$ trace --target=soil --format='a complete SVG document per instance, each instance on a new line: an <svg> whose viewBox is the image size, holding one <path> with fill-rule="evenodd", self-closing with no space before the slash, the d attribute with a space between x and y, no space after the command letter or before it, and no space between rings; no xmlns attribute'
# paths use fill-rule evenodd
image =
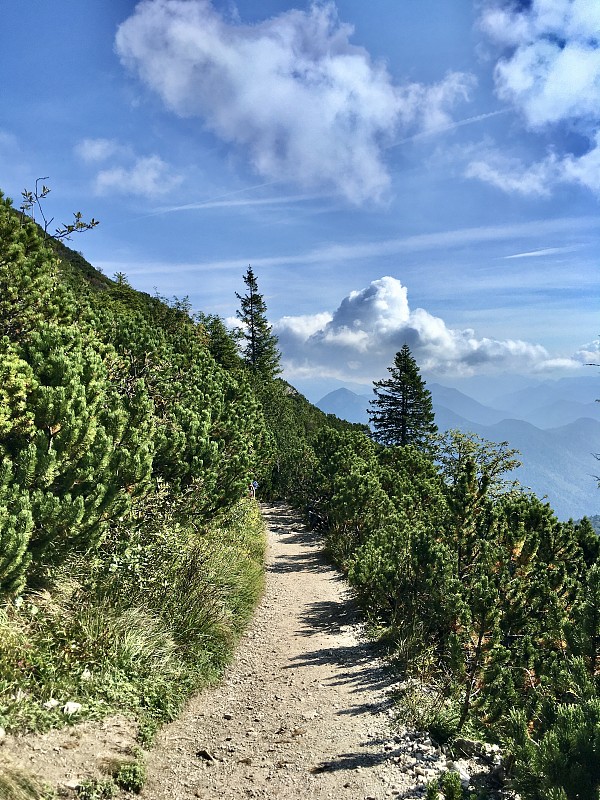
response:
<svg viewBox="0 0 600 800"><path fill-rule="evenodd" d="M287 799L336 798L356 800L421 797L426 779L403 767L391 726L388 692L392 679L362 631L357 613L344 581L323 557L321 536L307 530L297 515L284 505L262 506L268 529L266 593L239 644L233 661L219 686L193 697L177 721L163 728L146 758L148 778L140 797L144 800L171 800L253 798ZM0 766L6 761L25 768L56 787L72 787L85 778L101 775L107 763L126 754L135 746L135 725L120 716L97 723L87 723L43 735L8 738L0 749Z"/></svg>
<svg viewBox="0 0 600 800"><path fill-rule="evenodd" d="M359 635L359 620L343 579L326 561L322 552L321 537L307 530L297 516L285 506L265 506L262 511L270 533L265 595L220 687L195 697L181 717L162 731L148 759L148 780L141 796L147 800L181 800L196 797L208 800L241 798L380 798L394 794L405 798L412 788L384 748L391 737L386 689L391 679L376 658L368 641Z"/></svg>

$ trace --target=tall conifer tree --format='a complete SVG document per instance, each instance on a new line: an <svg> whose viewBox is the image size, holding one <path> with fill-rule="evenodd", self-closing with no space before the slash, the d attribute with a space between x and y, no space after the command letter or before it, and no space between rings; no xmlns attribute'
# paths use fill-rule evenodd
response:
<svg viewBox="0 0 600 800"><path fill-rule="evenodd" d="M272 379L281 372L280 363L280 353L277 346L277 338L272 332L272 328L266 317L266 305L264 299L258 290L258 283L251 267L249 266L243 279L248 291L243 296L236 292L236 296L240 303L240 309L236 312L238 318L243 324L243 337L246 343L243 352L244 361L257 376L265 380Z"/></svg>
<svg viewBox="0 0 600 800"><path fill-rule="evenodd" d="M430 391L426 389L417 364L410 351L409 347L405 344L395 357L393 366L388 368L392 377L374 383L375 399L371 401L372 408L369 412L370 420L377 440L386 445L412 445L422 450L427 450L430 438L438 430L435 424Z"/></svg>

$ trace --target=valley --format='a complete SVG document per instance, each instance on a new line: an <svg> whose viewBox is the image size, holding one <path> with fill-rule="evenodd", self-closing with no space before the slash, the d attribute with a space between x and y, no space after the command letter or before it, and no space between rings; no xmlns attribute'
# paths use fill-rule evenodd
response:
<svg viewBox="0 0 600 800"><path fill-rule="evenodd" d="M595 397L598 392L597 379L583 377L533 383L517 391L498 395L486 403L457 389L432 382L426 386L431 391L436 423L440 432L452 429L474 433L488 441L499 442L507 441L511 447L519 450L522 464L512 475L520 484L548 502L560 520L574 519L597 514L600 508L596 477L600 469L594 455L600 452L600 407ZM368 424L369 392L358 393L342 387L325 395L315 404L324 412L354 423Z"/></svg>

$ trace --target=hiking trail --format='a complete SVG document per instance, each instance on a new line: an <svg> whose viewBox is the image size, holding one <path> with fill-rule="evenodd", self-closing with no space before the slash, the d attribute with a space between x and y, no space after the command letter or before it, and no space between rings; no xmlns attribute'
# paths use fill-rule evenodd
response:
<svg viewBox="0 0 600 800"><path fill-rule="evenodd" d="M261 506L269 535L265 594L220 686L197 695L178 719L162 730L148 758L148 779L141 796L145 800L178 800L195 797L207 800L238 798L374 798L419 796L417 779L392 760L398 747L390 727L386 692L391 678L377 660L369 642L359 635L356 612L343 579L323 558L321 536L307 530L296 513L283 505Z"/></svg>
<svg viewBox="0 0 600 800"><path fill-rule="evenodd" d="M307 529L299 515L284 504L261 505L267 531L266 584L264 595L220 683L193 696L177 719L162 728L150 750L144 753L148 777L139 797L143 800L230 800L244 798L268 798L272 800L381 800L395 797L407 800L423 798L426 784L447 767L459 768L466 761L453 765L425 734L392 727L389 693L395 679L378 658L375 646L366 638L345 580L324 558L322 536ZM107 766L135 751L136 724L120 714L98 722L90 721L40 734L6 737L0 749L0 765L24 768L58 789L59 797L76 798L81 781L106 777Z"/></svg>

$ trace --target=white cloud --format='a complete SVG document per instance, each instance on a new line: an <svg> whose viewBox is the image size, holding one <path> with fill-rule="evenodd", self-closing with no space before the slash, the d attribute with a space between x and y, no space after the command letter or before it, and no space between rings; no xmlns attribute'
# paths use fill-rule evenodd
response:
<svg viewBox="0 0 600 800"><path fill-rule="evenodd" d="M244 25L236 19L228 20L213 8L209 0L143 0L117 31L116 49L122 60L179 116L201 118L209 130L226 142L240 146L247 153L255 170L264 177L296 183L305 188L330 188L356 203L384 198L391 182L381 153L401 132L439 127L450 123L449 110L456 102L468 98L474 79L462 73L451 73L433 87L414 84L395 86L383 64L373 62L365 49L350 43L353 27L338 20L334 2L313 3L307 10L289 10L256 25Z"/></svg>
<svg viewBox="0 0 600 800"><path fill-rule="evenodd" d="M496 86L499 96L521 109L530 125L536 127L567 119L588 118L597 122L600 112L600 50L598 39L600 28L600 5L590 0L534 0L525 10L501 9L495 3L484 10L481 20L482 28L502 46L509 48L510 52L498 61L495 71Z"/></svg>
<svg viewBox="0 0 600 800"><path fill-rule="evenodd" d="M498 340L477 337L473 329L458 330L449 328L444 321L421 308L412 310L409 305L407 289L394 277L382 277L361 290L350 292L333 314L324 313L310 317L284 317L275 324L274 329L279 338L287 375L334 377L344 380L369 382L386 374L386 368L393 362L394 354L407 342L422 370L457 375L467 375L484 371L541 371L559 368L574 368L580 365L581 358L553 358L543 346L515 339Z"/></svg>
<svg viewBox="0 0 600 800"><path fill-rule="evenodd" d="M571 155L567 156L563 162L563 179L581 184L597 194L600 194L600 130L595 134L594 141L594 146L585 154L577 158Z"/></svg>
<svg viewBox="0 0 600 800"><path fill-rule="evenodd" d="M301 340L305 340L316 334L330 323L334 317L328 312L323 312L312 315L284 316L278 321L278 329L287 331L291 335Z"/></svg>
<svg viewBox="0 0 600 800"><path fill-rule="evenodd" d="M489 150L486 155L470 162L465 171L465 176L469 178L475 178L492 185L508 193L516 193L527 195L549 196L561 171L560 167L555 156L551 154L541 162L528 166L518 159L509 157L497 150Z"/></svg>
<svg viewBox="0 0 600 800"><path fill-rule="evenodd" d="M597 339L582 346L575 355L575 358L580 361L581 364L588 365L600 365L600 340Z"/></svg>
<svg viewBox="0 0 600 800"><path fill-rule="evenodd" d="M96 167L105 162L113 162L114 166L107 165L98 171L94 180L94 191L100 195L112 193L139 195L147 197L154 197L167 194L181 183L182 177L176 174L168 164L157 155L143 156L136 156L131 147L125 145L114 139L96 138L85 138L75 145L75 154L84 162Z"/></svg>
<svg viewBox="0 0 600 800"><path fill-rule="evenodd" d="M114 156L129 152L128 148L125 147L116 140L103 138L86 138L75 145L75 154L82 160L87 163L95 163L105 161Z"/></svg>
<svg viewBox="0 0 600 800"><path fill-rule="evenodd" d="M600 131L594 136L594 144L588 152L579 157L569 154L559 157L552 151L544 159L536 163L526 165L519 159L509 157L498 150L490 149L483 155L471 161L465 171L465 177L474 178L490 184L506 192L532 196L549 196L558 184L578 184L588 189L596 194L600 194Z"/></svg>
<svg viewBox="0 0 600 800"><path fill-rule="evenodd" d="M521 10L515 5L499 4L499 0L492 0L483 11L480 22L482 29L504 50L495 67L494 76L498 96L521 112L529 128L535 130L567 124L589 139L589 151L582 155L549 153L546 158L528 167L519 168L499 167L493 159L471 163L466 175L481 179L506 191L527 194L548 194L557 183L577 183L600 194L600 4L594 0L534 0Z"/></svg>
<svg viewBox="0 0 600 800"><path fill-rule="evenodd" d="M98 194L107 194L115 192L122 194L130 194L151 197L167 194L181 182L182 178L174 174L168 164L156 155L136 159L135 163L130 167L124 167L120 166L100 171L96 177L95 188Z"/></svg>

